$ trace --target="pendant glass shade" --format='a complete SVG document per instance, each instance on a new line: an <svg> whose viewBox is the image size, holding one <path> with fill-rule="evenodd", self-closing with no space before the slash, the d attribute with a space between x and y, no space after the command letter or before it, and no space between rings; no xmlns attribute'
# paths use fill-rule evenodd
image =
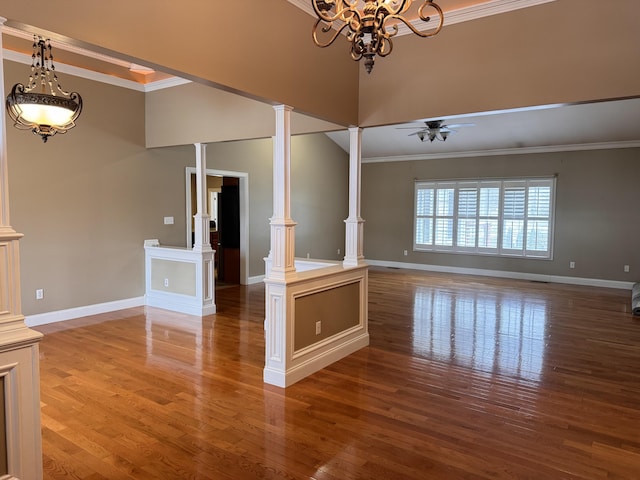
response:
<svg viewBox="0 0 640 480"><path fill-rule="evenodd" d="M75 126L75 121L82 111L82 100L79 94L75 92L68 93L62 90L56 75L49 41L38 37L34 37L31 74L27 86L17 83L12 89L6 100L6 106L9 117L13 120L14 126L20 129L29 130L38 135L46 142L48 138L59 133L65 133ZM34 92L38 87L41 93Z"/></svg>

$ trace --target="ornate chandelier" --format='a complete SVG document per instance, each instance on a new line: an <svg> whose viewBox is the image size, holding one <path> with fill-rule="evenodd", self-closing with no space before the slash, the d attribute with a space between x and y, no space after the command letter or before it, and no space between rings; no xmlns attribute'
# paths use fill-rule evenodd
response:
<svg viewBox="0 0 640 480"><path fill-rule="evenodd" d="M35 134L40 135L46 144L48 138L58 133L63 134L75 126L75 121L82 111L82 98L78 93L74 92L69 93L62 90L55 71L51 44L49 39L45 40L41 37L34 36L31 72L27 86L20 83L14 85L6 101L6 109L16 128L24 130L30 130Z"/></svg>
<svg viewBox="0 0 640 480"><path fill-rule="evenodd" d="M414 0L366 0L362 11L358 10L359 0L312 0L312 4L318 19L314 25L312 33L314 42L318 47L326 47L332 44L339 35L346 29L346 38L351 44L351 57L356 61L360 61L364 56L366 72L370 73L373 67L375 54L384 57L391 53L393 46L392 39L398 32L398 23L402 22L414 33L421 37L430 37L436 35L442 28L444 17L442 9L431 0L423 0L418 9L418 18L424 22L428 22L432 19L426 14L437 14L439 18L439 24L434 29L424 33L416 29L409 20L405 19L402 15L408 11ZM321 40L317 37L319 32L324 36Z"/></svg>

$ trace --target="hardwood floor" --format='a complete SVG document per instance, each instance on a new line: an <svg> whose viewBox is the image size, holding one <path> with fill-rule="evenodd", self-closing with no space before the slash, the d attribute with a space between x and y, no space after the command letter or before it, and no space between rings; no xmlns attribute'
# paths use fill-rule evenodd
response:
<svg viewBox="0 0 640 480"><path fill-rule="evenodd" d="M41 391L45 479L404 479L640 479L640 319L632 317L629 291L431 273L371 267L369 309L371 345L285 390L262 384L264 286L226 288L217 292L218 314L201 319L159 310L138 308L39 327L45 335L41 345Z"/></svg>

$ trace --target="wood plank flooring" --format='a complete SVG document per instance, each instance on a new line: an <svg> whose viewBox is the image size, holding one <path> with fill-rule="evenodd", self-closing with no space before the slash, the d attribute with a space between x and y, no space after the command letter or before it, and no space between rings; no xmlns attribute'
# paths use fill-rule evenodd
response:
<svg viewBox="0 0 640 480"><path fill-rule="evenodd" d="M432 273L371 267L369 309L371 345L285 390L262 384L264 286L232 287L217 291L218 314L201 319L154 309L138 308L39 327L45 336L41 344L41 391L45 479L302 479L335 480L362 479L640 479L640 319L631 316L629 291Z"/></svg>

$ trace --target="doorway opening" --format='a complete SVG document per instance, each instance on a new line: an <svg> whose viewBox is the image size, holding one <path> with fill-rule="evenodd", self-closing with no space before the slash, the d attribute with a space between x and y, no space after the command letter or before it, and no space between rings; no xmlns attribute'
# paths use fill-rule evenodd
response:
<svg viewBox="0 0 640 480"><path fill-rule="evenodd" d="M212 247L216 251L215 258L216 285L249 284L248 242L249 224L248 199L248 174L244 172L227 171L207 169L207 211L210 217L210 240ZM195 182L196 171L195 167L186 167L186 240L187 246L192 246L194 241L194 216L197 211L197 200Z"/></svg>

